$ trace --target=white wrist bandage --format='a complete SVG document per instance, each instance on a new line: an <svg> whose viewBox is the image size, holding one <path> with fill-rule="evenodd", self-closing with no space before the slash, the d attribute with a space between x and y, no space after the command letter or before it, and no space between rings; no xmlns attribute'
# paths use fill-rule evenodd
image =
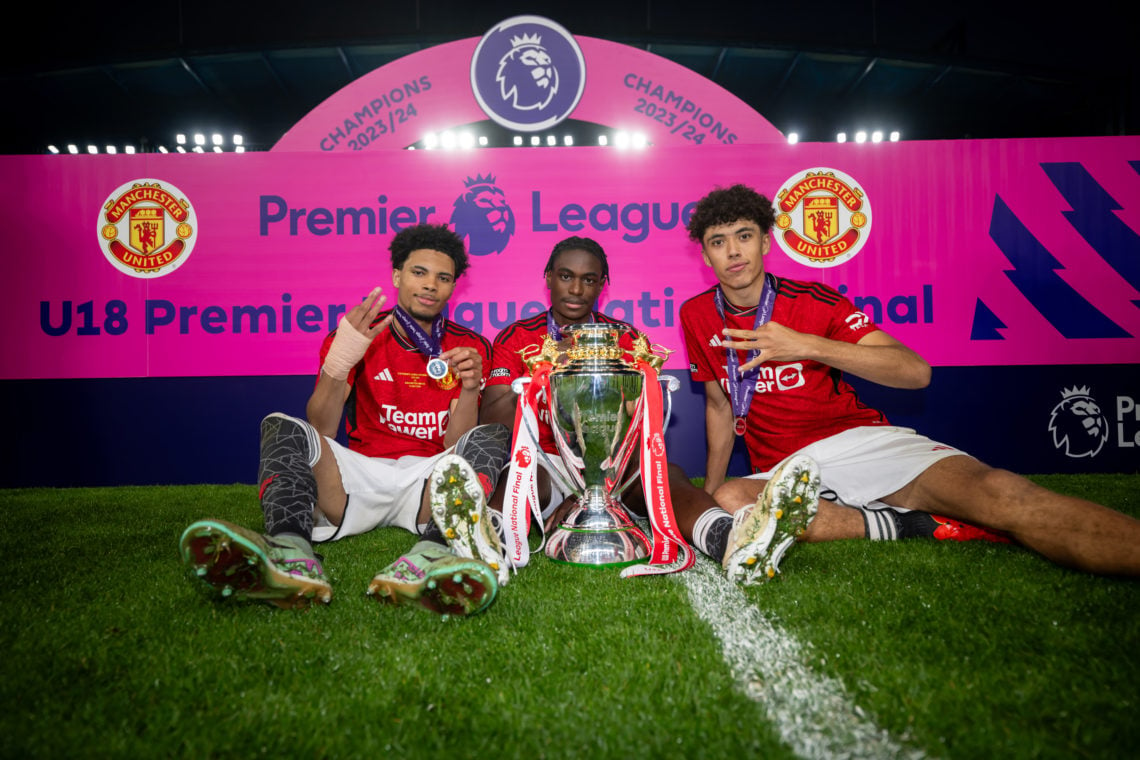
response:
<svg viewBox="0 0 1140 760"><path fill-rule="evenodd" d="M337 332L326 356L322 371L334 379L339 380L346 380L349 373L356 364L360 362L371 343L371 339L359 332L342 316L338 324Z"/></svg>

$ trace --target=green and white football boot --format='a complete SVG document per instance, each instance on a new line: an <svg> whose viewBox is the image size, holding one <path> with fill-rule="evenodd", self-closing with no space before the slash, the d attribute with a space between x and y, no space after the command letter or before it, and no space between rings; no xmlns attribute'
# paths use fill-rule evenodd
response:
<svg viewBox="0 0 1140 760"><path fill-rule="evenodd" d="M806 530L817 512L820 483L819 469L814 460L804 455L795 455L784 462L773 475L758 498L756 504L740 510L733 515L734 522L722 564L729 579L742 585L756 585L768 581L779 572L779 564L785 553Z"/></svg>
<svg viewBox="0 0 1140 760"><path fill-rule="evenodd" d="M481 560L459 558L440 545L424 541L375 576L368 587L367 594L382 602L399 605L413 603L445 617L474 615L493 603L498 587L495 572Z"/></svg>
<svg viewBox="0 0 1140 760"><path fill-rule="evenodd" d="M180 551L183 562L200 579L218 591L222 598L263 601L285 609L307 608L314 601L329 604L333 592L326 579L320 562L304 540L295 536L265 536L221 520L202 520L192 524L183 533L180 542Z"/></svg>
<svg viewBox="0 0 1140 760"><path fill-rule="evenodd" d="M496 572L499 586L505 586L509 579L509 567L500 538L493 524L483 488L475 471L465 459L453 454L446 454L436 465L429 479L429 497L433 519L454 554L461 558L482 560Z"/></svg>

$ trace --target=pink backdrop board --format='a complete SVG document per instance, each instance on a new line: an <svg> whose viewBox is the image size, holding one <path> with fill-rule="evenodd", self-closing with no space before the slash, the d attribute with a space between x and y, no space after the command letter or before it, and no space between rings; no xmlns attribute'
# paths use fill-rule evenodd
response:
<svg viewBox="0 0 1140 760"><path fill-rule="evenodd" d="M830 269L804 266L774 243L767 267L780 275L825 281L857 299L883 327L938 365L1119 364L1140 361L1140 162L1140 138L1120 138L847 144L657 146L640 151L587 148L486 149L477 151L276 152L261 154L2 157L1 219L9 237L0 286L4 341L0 372L2 379L310 374L316 371L316 348L338 312L378 283L391 289L387 247L393 228L418 221L450 222L456 205L471 210L468 181L480 178L479 197L493 200L499 220L513 219L513 233L495 232L476 217L461 230L478 254L452 299L451 314L491 338L508 321L546 307L541 271L553 243L573 233L596 238L610 254L612 280L601 299L605 310L646 330L656 342L681 351L665 368L685 368L677 311L683 300L714 283L682 227L689 205L714 186L744 181L772 195L809 169L826 169L850 178L860 190L870 219L857 254ZM144 181L175 188L193 211L192 249L173 271L152 277L132 276L113 265L106 252L104 205L121 187ZM354 232L353 221L371 217L375 230Z"/></svg>
<svg viewBox="0 0 1140 760"><path fill-rule="evenodd" d="M440 45L399 59L355 80L314 109L280 139L273 151L315 151L333 153L399 148L418 142L424 134L487 120L473 92L470 67L480 39L473 38ZM571 118L643 133L656 145L699 145L785 142L783 135L747 104L702 76L667 59L619 43L577 35L585 66L585 87ZM568 73L569 63L562 61L562 69Z"/></svg>

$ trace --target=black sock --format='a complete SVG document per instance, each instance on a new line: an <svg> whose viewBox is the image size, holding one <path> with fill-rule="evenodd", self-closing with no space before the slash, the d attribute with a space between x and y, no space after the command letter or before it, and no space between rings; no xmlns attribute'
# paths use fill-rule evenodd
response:
<svg viewBox="0 0 1140 760"><path fill-rule="evenodd" d="M267 535L291 533L311 542L313 526L313 512L317 497L317 487L312 468L320 458L320 437L316 430L306 422L281 414L268 415L262 422L259 476L260 500L263 511Z"/></svg>
<svg viewBox="0 0 1140 760"><path fill-rule="evenodd" d="M462 436L455 446L455 454L466 460L476 472L488 499L494 491L503 470L510 456L511 440L511 432L506 426L499 424L485 424L473 428Z"/></svg>
<svg viewBox="0 0 1140 760"><path fill-rule="evenodd" d="M899 527L899 538L932 538L939 524L930 514L920 511L911 511L898 514Z"/></svg>

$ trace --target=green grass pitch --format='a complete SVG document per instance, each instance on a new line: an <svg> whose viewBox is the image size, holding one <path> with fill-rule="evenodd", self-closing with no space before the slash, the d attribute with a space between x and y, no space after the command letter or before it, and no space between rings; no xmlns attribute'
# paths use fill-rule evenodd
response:
<svg viewBox="0 0 1140 760"><path fill-rule="evenodd" d="M181 567L177 539L189 522L212 515L259 529L262 523L253 485L0 491L0 542L9 561L0 601L3 676L0 680L0 757L220 757L763 758L876 754L854 741L840 751L811 748L843 721L822 701L792 715L748 694L772 684L742 682L682 578L620 579L615 571L562 567L540 557L516 575L482 616L446 621L417 609L384 607L363 594L371 576L413 543L410 534L388 528L322 548L334 591L333 604L297 614L262 605L217 602ZM772 584L744 590L739 606L753 609L730 634L749 644L761 640L757 619L799 645L795 663L781 662L775 648L756 682L772 678L786 663L812 679L838 683L849 712L890 737L898 754L949 758L1132 757L1140 748L1140 582L1079 574L1050 564L1025 550L1000 545L852 541L795 547ZM1140 475L1038 476L1038 482L1140 515ZM718 570L704 566L705 577L719 583ZM786 740L787 731L809 738L800 744Z"/></svg>

